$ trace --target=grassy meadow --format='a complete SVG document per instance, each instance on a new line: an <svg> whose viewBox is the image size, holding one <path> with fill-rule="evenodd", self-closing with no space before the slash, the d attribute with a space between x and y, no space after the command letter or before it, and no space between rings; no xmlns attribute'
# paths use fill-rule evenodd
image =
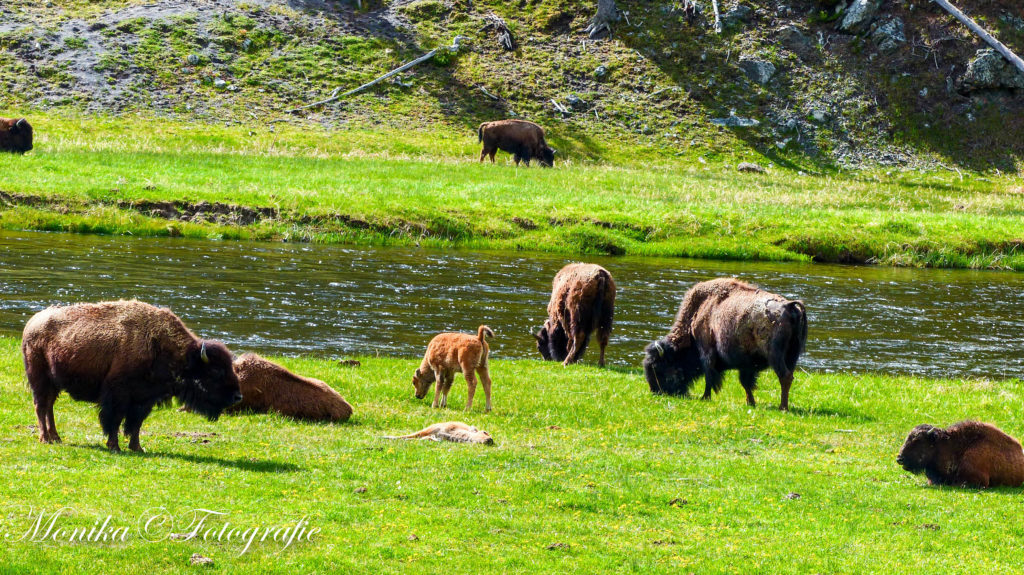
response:
<svg viewBox="0 0 1024 575"><path fill-rule="evenodd" d="M93 406L61 397L54 410L64 445L39 445L16 339L0 338L1 526L5 538L0 573L106 573L125 570L149 573L185 573L194 552L214 560L208 572L269 573L593 572L678 573L816 572L855 573L1015 572L1019 565L1019 491L929 487L924 478L904 473L893 461L905 435L918 422L946 424L968 417L990 421L1019 437L1024 430L1020 406L1024 381L926 380L873 375L798 373L789 414L777 411L778 385L765 373L755 409L747 408L734 373L713 401L649 395L640 373L529 361L494 361L495 411L464 413L465 383L455 384L449 410L437 411L412 396L410 360L364 357L355 369L317 358L277 358L295 371L327 380L355 406L354 418L346 424L303 424L274 415L225 416L215 423L168 408L155 411L143 426L145 455L106 453ZM381 435L404 433L451 418L487 429L497 441L494 447L384 440ZM216 541L221 529L286 526L304 518L320 532L287 548L275 542ZM214 533L207 538L146 540L139 522L160 512L172 515L176 523L151 523L151 539L188 531L196 508L226 513L205 523ZM90 528L110 515L112 526L129 527L125 542L67 542L67 531ZM43 511L42 532L61 508L62 542L21 539Z"/></svg>
<svg viewBox="0 0 1024 575"><path fill-rule="evenodd" d="M436 126L424 130L360 129L331 130L287 123L224 126L128 116L108 119L57 114L36 118L36 149L24 156L0 155L0 225L5 228L120 234L351 243L538 250L575 254L663 255L723 259L790 260L1024 270L1024 243L1020 223L1024 213L1024 189L1016 177L942 171L817 171L746 155L667 155L660 151L607 140L585 155L571 139L563 139L557 126L550 130L553 144L565 152L554 169L515 168L504 153L498 166L477 164L479 149L474 133ZM742 174L734 168L740 160L755 160L769 169L766 174ZM247 208L265 209L246 220L233 217ZM158 216L159 205L177 206L178 214Z"/></svg>

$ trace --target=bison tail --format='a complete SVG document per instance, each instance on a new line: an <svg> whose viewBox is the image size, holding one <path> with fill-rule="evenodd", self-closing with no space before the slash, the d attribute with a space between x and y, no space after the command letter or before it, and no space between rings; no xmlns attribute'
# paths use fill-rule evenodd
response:
<svg viewBox="0 0 1024 575"><path fill-rule="evenodd" d="M494 337L493 331L489 327L485 325L481 325L478 329L477 335L479 340L483 343L485 336L492 338Z"/></svg>
<svg viewBox="0 0 1024 575"><path fill-rule="evenodd" d="M478 143L482 142L483 136L482 138L483 124L481 124L478 128L477 134L478 136Z"/></svg>
<svg viewBox="0 0 1024 575"><path fill-rule="evenodd" d="M792 301L787 304L787 313L794 328L793 343L798 344L797 347L801 352L804 351L807 337L807 321L805 308L803 302L799 301Z"/></svg>

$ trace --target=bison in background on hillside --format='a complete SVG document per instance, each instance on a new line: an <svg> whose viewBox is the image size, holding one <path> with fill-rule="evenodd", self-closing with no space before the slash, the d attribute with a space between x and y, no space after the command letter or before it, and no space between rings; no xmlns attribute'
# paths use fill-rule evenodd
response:
<svg viewBox="0 0 1024 575"><path fill-rule="evenodd" d="M496 151L501 150L513 154L517 167L522 159L528 167L532 158L537 158L543 167L549 167L553 166L555 151L547 145L543 128L534 123L521 120L502 120L482 123L478 129L478 139L483 145L480 157L480 163L487 155L494 164Z"/></svg>
<svg viewBox="0 0 1024 575"><path fill-rule="evenodd" d="M22 154L33 149L33 128L25 118L16 119L8 118L0 118L0 152L10 152Z"/></svg>
<svg viewBox="0 0 1024 575"><path fill-rule="evenodd" d="M22 349L27 378L34 398L41 443L61 442L55 426L53 405L60 393L65 390L74 400L99 403L99 418L110 451L119 451L118 428L124 421L124 432L130 439L129 450L142 451L139 441L141 425L154 406L177 396L190 410L215 420L225 408L241 400L238 380L232 368L232 354L222 343L199 339L169 310L133 300L50 307L36 314L28 321L23 332Z"/></svg>
<svg viewBox="0 0 1024 575"><path fill-rule="evenodd" d="M1021 445L1017 440L990 424L974 421L963 421L944 429L925 424L916 426L909 434L897 458L897 463L909 472L917 474L923 471L932 485L972 486L984 488L1000 486L1020 487L1024 482L1024 452Z"/></svg>
<svg viewBox="0 0 1024 575"><path fill-rule="evenodd" d="M721 278L697 284L686 293L668 336L649 344L645 349L644 372L652 393L687 394L693 381L703 373L705 380L704 399L709 399L712 392L720 392L723 371L738 368L740 381L746 392L747 404L755 406L753 392L759 372L769 367L774 370L781 384L780 409L787 410L789 390L798 358L804 350L807 334L806 312L802 302L789 300L732 278Z"/></svg>
<svg viewBox="0 0 1024 575"><path fill-rule="evenodd" d="M545 360L561 361L565 365L579 361L587 348L591 334L596 330L600 349L599 366L604 366L606 347L609 341L613 321L616 286L610 273L602 267L594 264L576 263L564 266L556 275L553 281L551 297L547 308L548 318L539 332L534 335L539 351Z"/></svg>

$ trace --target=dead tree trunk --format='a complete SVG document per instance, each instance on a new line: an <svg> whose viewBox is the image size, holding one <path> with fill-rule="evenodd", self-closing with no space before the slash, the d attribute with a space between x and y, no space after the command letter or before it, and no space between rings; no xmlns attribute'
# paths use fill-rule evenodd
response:
<svg viewBox="0 0 1024 575"><path fill-rule="evenodd" d="M978 25L974 20L967 16L946 0L933 0L939 5L955 17L977 35L996 50L1024 74L1024 61L1003 44Z"/></svg>
<svg viewBox="0 0 1024 575"><path fill-rule="evenodd" d="M611 23L618 19L617 8L616 10L615 0L598 0L598 6L596 15L593 18L585 31L589 34L589 37L593 38L605 31L611 33Z"/></svg>

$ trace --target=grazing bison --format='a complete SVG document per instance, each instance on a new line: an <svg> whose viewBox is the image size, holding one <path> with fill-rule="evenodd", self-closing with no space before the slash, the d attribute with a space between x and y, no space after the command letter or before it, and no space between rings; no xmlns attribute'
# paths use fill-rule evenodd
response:
<svg viewBox="0 0 1024 575"><path fill-rule="evenodd" d="M537 158L543 167L549 167L553 165L555 151L546 144L543 128L534 123L521 120L503 120L483 123L478 127L478 141L483 143L479 162L483 162L486 156L490 156L492 164L498 149L513 154L517 167L522 159L528 167L532 158Z"/></svg>
<svg viewBox="0 0 1024 575"><path fill-rule="evenodd" d="M1019 442L992 425L975 421L964 421L944 429L925 424L916 426L909 434L897 458L897 463L909 472L917 474L923 471L932 485L945 485L987 487L1005 486L1018 487L1024 484L1024 452Z"/></svg>
<svg viewBox="0 0 1024 575"><path fill-rule="evenodd" d="M599 367L605 365L605 350L608 343L612 327L616 286L609 272L600 266L593 264L575 263L563 267L554 277L552 293L548 306L548 318L539 332L534 335L539 351L545 360L562 361L564 365L577 362L585 352L592 332L596 330L600 349Z"/></svg>
<svg viewBox="0 0 1024 575"><path fill-rule="evenodd" d="M721 391L723 370L737 369L749 405L755 405L753 394L759 372L769 367L774 370L781 384L780 410L788 410L788 396L796 363L805 346L807 331L805 308L802 302L788 300L732 278L723 278L697 284L687 292L668 336L650 344L645 348L644 369L651 391L656 393L687 394L694 379L703 373L705 380L704 400L710 398L712 391Z"/></svg>
<svg viewBox="0 0 1024 575"><path fill-rule="evenodd" d="M169 310L132 300L50 307L33 316L24 328L22 346L27 379L33 395L42 443L61 442L54 423L53 406L59 394L66 390L74 400L99 403L99 419L110 450L119 451L118 428L124 421L124 432L130 438L129 449L141 452L139 437L141 424L155 405L176 397L191 410L215 420L223 410L241 399L238 380L232 368L232 354L222 343L199 339Z"/></svg>
<svg viewBox="0 0 1024 575"><path fill-rule="evenodd" d="M24 118L16 119L4 118L0 118L0 151L6 152L23 153L30 151L33 147L33 130L28 121Z"/></svg>
<svg viewBox="0 0 1024 575"><path fill-rule="evenodd" d="M233 365L242 393L242 401L227 410L233 412L247 410L261 412L273 411L292 418L327 421L347 421L353 413L352 406L332 388L322 381L297 375L281 366L254 354L245 354L235 360Z"/></svg>

